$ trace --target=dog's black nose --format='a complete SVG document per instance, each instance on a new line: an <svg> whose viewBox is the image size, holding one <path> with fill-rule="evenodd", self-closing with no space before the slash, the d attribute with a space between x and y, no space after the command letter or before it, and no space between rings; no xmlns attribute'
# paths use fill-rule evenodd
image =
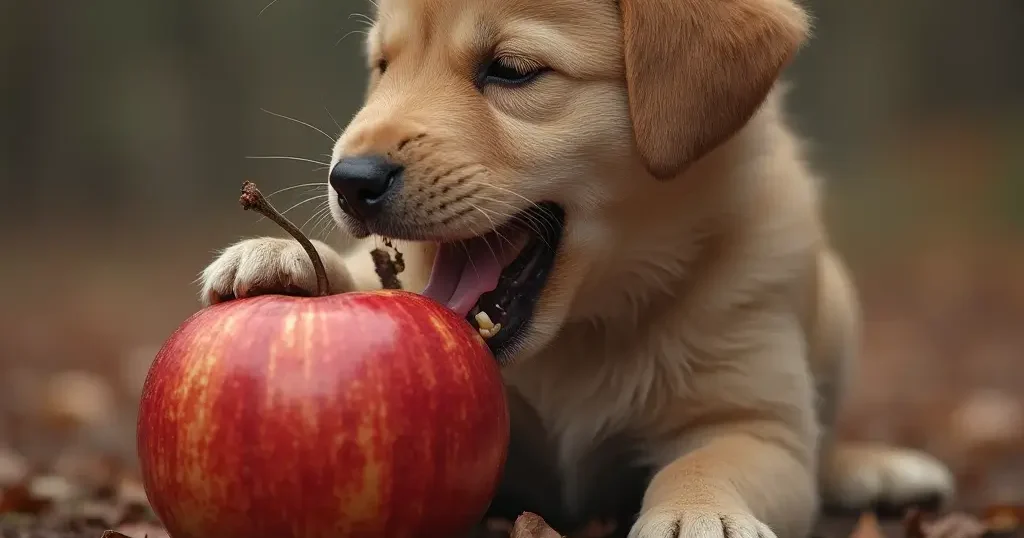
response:
<svg viewBox="0 0 1024 538"><path fill-rule="evenodd" d="M397 186L404 167L382 155L368 155L370 156L347 157L339 161L330 172L329 180L332 187L342 199L341 209L353 217L359 219L372 218L380 211L388 194Z"/></svg>

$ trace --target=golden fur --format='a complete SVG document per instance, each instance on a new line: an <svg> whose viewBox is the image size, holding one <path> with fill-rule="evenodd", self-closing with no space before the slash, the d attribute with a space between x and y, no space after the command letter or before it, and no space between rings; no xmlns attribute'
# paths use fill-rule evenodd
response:
<svg viewBox="0 0 1024 538"><path fill-rule="evenodd" d="M627 463L651 468L631 538L754 536L805 537L820 501L857 508L879 500L901 503L935 494L948 500L954 486L946 467L923 453L886 446L833 444L830 432L849 371L858 351L859 313L855 291L840 259L830 246L820 213L820 188L784 118L779 73L808 38L809 16L791 0L382 0L366 46L371 75L365 104L336 143L333 157L388 152L407 167L401 196L374 230L363 229L339 211L332 191L332 210L341 227L362 238L370 232L402 237L409 267L403 277L409 290L423 288L436 243L480 235L534 202L549 200L565 206L568 218L555 270L540 300L529 333L505 373L514 408L512 466L528 465L523 458L553 473L554 491L537 491L535 503L568 527L597 512L595 491L615 491L615 483L601 482L613 464L595 454L628 452ZM206 304L228 297L314 286L310 265L294 242L260 237L231 246L203 272L203 299ZM372 240L352 240L342 255L319 242L337 292L379 287L366 251ZM477 87L472 81L481 61L496 54L552 70L523 88ZM523 489L510 471L508 491Z"/></svg>

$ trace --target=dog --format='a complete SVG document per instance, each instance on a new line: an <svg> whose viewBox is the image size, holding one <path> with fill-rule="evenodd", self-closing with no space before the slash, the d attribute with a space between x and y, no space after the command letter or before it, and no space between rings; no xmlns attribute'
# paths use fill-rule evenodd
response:
<svg viewBox="0 0 1024 538"><path fill-rule="evenodd" d="M952 498L955 482L945 465L923 452L887 445L839 443L833 437L836 415L858 353L860 309L855 287L823 224L820 180L805 160L801 142L784 117L782 71L811 36L811 15L793 0L379 0L365 46L369 77L364 103L334 145L327 188L332 216L348 238L339 250L317 241L334 293L381 287L368 252L383 237L397 240L406 262L402 286L445 304L477 327L502 366L512 410L512 443L504 481L490 513L535 510L565 533L595 518L624 516L629 538L806 537L822 506L854 508ZM201 301L207 305L245 296L315 290L312 265L292 239L256 237L230 245L201 274Z"/></svg>

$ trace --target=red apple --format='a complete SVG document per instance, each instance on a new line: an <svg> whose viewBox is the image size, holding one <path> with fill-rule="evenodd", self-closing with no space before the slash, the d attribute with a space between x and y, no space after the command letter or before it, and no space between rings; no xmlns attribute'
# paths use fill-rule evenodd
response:
<svg viewBox="0 0 1024 538"><path fill-rule="evenodd" d="M174 538L454 537L466 534L482 515L495 492L507 453L510 419L499 369L482 339L467 322L431 299L402 291L379 291L304 298L269 295L222 303L195 313L171 336L159 352L145 382L138 425L138 447L144 484L153 508Z"/></svg>

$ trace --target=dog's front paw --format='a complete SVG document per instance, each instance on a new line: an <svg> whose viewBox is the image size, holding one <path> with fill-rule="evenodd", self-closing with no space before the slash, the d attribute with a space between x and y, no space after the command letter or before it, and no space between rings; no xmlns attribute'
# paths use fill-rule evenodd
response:
<svg viewBox="0 0 1024 538"><path fill-rule="evenodd" d="M663 506L645 510L630 530L628 538L777 538L770 528L748 513L717 509L713 507Z"/></svg>
<svg viewBox="0 0 1024 538"><path fill-rule="evenodd" d="M205 306L230 300L265 294L312 295L317 292L317 279L311 260L300 244L292 239L262 237L244 240L229 247L213 262L205 268L200 277L202 285L200 299ZM319 241L312 241L325 266L331 293L340 293L352 289L352 280L339 255L331 248Z"/></svg>

